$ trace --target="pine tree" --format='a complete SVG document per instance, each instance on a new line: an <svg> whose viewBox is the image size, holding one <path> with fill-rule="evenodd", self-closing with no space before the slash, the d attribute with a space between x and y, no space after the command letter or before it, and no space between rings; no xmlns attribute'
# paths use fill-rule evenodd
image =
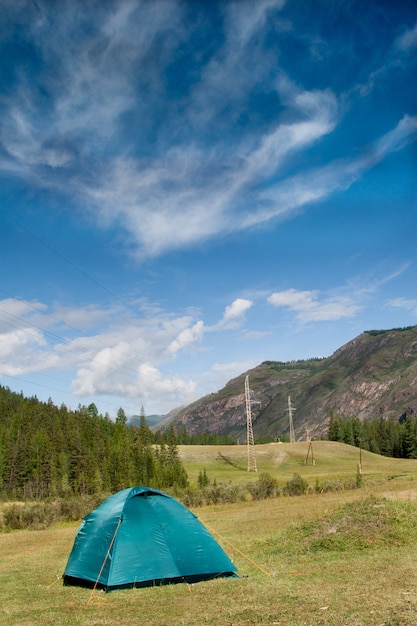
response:
<svg viewBox="0 0 417 626"><path fill-rule="evenodd" d="M412 417L408 417L403 425L402 444L404 454L406 458L417 458L417 421L411 418Z"/></svg>
<svg viewBox="0 0 417 626"><path fill-rule="evenodd" d="M135 437L135 461L137 482L145 487L153 484L156 472L155 456L151 446L152 438L152 433L147 423L143 405L142 404L140 416L140 424L138 428L134 429Z"/></svg>
<svg viewBox="0 0 417 626"><path fill-rule="evenodd" d="M342 425L340 416L336 415L332 412L330 414L330 419L328 433L328 439L331 441L342 441L343 436L342 431Z"/></svg>
<svg viewBox="0 0 417 626"><path fill-rule="evenodd" d="M120 407L117 412L116 423L119 423L125 425L127 422L127 418L124 409L121 407Z"/></svg>

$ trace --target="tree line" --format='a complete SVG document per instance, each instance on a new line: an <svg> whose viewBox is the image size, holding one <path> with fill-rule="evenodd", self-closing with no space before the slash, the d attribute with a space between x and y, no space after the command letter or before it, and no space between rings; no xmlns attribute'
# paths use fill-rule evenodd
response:
<svg viewBox="0 0 417 626"><path fill-rule="evenodd" d="M328 432L328 440L337 441L356 446L380 455L398 458L417 458L417 420L405 413L399 420L387 420L382 417L362 422L357 417L344 418L338 415L331 414Z"/></svg>
<svg viewBox="0 0 417 626"><path fill-rule="evenodd" d="M19 499L32 499L39 500L56 497L64 498L80 495L111 493L136 484L141 484L161 489L178 486L185 487L188 482L187 474L181 462L173 429L164 435L159 434L157 444L142 412L138 426L129 426L123 408L119 409L116 420L112 421L108 415L101 415L94 404L79 406L77 410L70 410L64 405L57 407L52 401L42 402L35 397L27 398L0 385L0 498L4 500Z"/></svg>

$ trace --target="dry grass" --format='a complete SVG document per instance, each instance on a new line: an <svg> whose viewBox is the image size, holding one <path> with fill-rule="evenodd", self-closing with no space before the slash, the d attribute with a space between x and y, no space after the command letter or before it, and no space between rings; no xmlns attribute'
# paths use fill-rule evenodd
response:
<svg viewBox="0 0 417 626"><path fill-rule="evenodd" d="M155 588L121 591L108 594L63 586L58 577L63 570L76 530L74 525L46 531L21 531L0 535L0 623L12 626L42 625L46 624L69 625L145 624L150 626L193 625L300 625L409 625L416 623L414 618L417 607L417 549L412 541L402 544L398 541L369 543L365 549L311 549L312 535L323 532L323 520L337 518L340 508L353 500L362 501L363 493L315 495L206 508L196 511L199 517L216 531L216 536L236 563L242 577L238 579L220 579L194 585L177 585ZM409 509L409 513L400 523L400 528L406 528L417 509ZM345 522L344 533L349 538L349 528ZM243 558L241 551L251 559ZM413 507L408 501L404 506Z"/></svg>
<svg viewBox="0 0 417 626"><path fill-rule="evenodd" d="M64 587L59 577L62 573L77 530L77 523L42 531L22 531L0 534L0 623L6 626L78 626L111 625L180 626L271 626L275 625L296 626L409 626L417 624L417 523L417 508L413 501L417 492L413 487L417 461L408 463L366 455L364 488L357 490L206 507L194 511L210 529L237 565L241 577L237 579L219 579L194 585L176 585L154 588L121 591L105 594L74 587ZM317 446L316 472L322 471L321 476L334 479L338 476L335 466L354 475L356 451L350 452L346 458L320 442ZM263 469L281 480L290 478L297 470L314 483L315 475L303 462L303 451L301 447L282 459L265 462ZM205 449L200 466L215 467L218 462L212 451ZM234 468L243 481L248 479L246 471ZM199 465L197 457L186 462Z"/></svg>
<svg viewBox="0 0 417 626"><path fill-rule="evenodd" d="M288 443L280 444L276 443L266 444L256 446L256 457L258 474L265 471L282 483L290 479L296 471L311 482L317 478L323 480L355 476L360 460L364 474L368 479L385 477L405 476L417 479L417 464L415 460L384 457L365 451L360 455L359 449L342 443L326 441L313 441L312 446L314 465L312 460L308 442ZM179 446L179 452L191 482L196 482L200 471L205 468L209 478L222 482L226 481L241 482L257 479L257 473L247 471L247 453L246 446L241 446Z"/></svg>

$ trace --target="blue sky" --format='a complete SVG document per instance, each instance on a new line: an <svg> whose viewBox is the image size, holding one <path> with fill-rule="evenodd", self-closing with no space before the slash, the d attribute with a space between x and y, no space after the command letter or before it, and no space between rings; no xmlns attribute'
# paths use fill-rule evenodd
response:
<svg viewBox="0 0 417 626"><path fill-rule="evenodd" d="M417 3L410 1L378 0L329 2L325 0L191 1L90 1L2 0L0 11L0 384L71 408L95 402L100 412L114 416L120 406L128 413L163 413L223 387L227 381L265 360L290 360L327 356L365 330L416 325L417 200Z"/></svg>

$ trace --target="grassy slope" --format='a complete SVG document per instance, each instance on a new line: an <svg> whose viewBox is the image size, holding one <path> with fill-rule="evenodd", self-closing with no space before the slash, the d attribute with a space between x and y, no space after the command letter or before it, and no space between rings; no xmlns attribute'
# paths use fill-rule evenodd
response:
<svg viewBox="0 0 417 626"><path fill-rule="evenodd" d="M210 528L236 564L241 575L240 579L220 579L192 586L182 585L116 592L108 595L83 589L63 587L57 578L63 571L77 528L76 524L44 531L21 531L0 535L0 623L9 626L61 625L66 626L123 625L170 626L174 624L189 626L208 624L213 626L294 625L404 626L414 624L417 606L417 541L414 529L417 509L410 499L416 495L417 462L388 459L363 453L365 485L359 490L208 507L194 511ZM329 479L355 475L358 458L358 450L340 444L313 442L316 465L304 465L307 444L268 445L257 448L258 467L284 482L296 471L313 484L317 476ZM247 474L245 449L236 447L194 447L181 449L190 477L196 477L204 466L210 478L244 481L257 478L254 473ZM338 535L347 545L333 549L317 548L317 539L332 539L343 520L344 531ZM392 508L381 499L369 506L367 496L390 496L390 504L399 508L391 512L388 528L380 513ZM369 546L353 548L349 540L349 523L352 535L367 533ZM339 513L340 507L359 500L363 516L359 519L354 511ZM218 450L239 467L218 459ZM374 538L385 537L385 542Z"/></svg>
<svg viewBox="0 0 417 626"><path fill-rule="evenodd" d="M313 441L312 448L315 464L312 464L312 455L307 442L278 444L274 443L255 446L258 472L247 472L247 446L179 446L179 451L191 483L196 482L199 472L205 467L209 479L219 482L229 481L238 482L245 482L249 480L256 480L261 472L266 472L283 484L292 477L294 473L299 473L309 482L313 484L317 476L319 481L355 477L360 459L362 463L362 471L369 478L383 476L387 477L408 474L417 478L417 461L408 459L394 459L380 456L363 450L360 458L360 449L341 443L322 441Z"/></svg>

